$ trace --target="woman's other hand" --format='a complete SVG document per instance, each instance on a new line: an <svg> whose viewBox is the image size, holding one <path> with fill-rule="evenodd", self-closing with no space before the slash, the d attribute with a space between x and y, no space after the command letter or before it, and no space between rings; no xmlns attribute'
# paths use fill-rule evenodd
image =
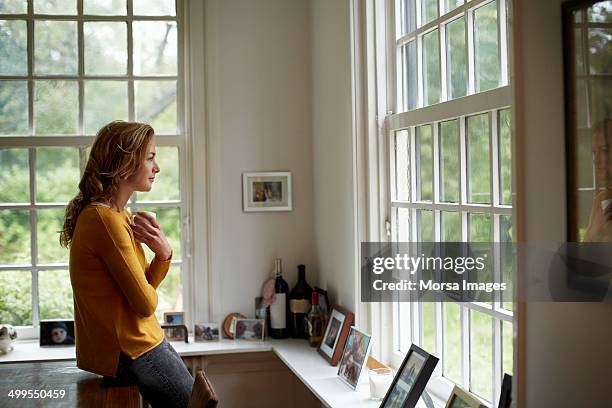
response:
<svg viewBox="0 0 612 408"><path fill-rule="evenodd" d="M172 254L172 250L160 226L154 216L146 212L137 212L138 216L134 217L134 225L131 226L136 240L143 243L153 251L159 260L166 260L170 258Z"/></svg>

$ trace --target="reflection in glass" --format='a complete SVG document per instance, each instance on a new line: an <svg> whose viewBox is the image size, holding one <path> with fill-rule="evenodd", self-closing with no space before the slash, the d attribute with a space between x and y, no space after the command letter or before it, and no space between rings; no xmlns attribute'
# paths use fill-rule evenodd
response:
<svg viewBox="0 0 612 408"><path fill-rule="evenodd" d="M397 39L409 33L413 32L416 28L416 4L415 0L401 0L399 3L400 24L397 31Z"/></svg>

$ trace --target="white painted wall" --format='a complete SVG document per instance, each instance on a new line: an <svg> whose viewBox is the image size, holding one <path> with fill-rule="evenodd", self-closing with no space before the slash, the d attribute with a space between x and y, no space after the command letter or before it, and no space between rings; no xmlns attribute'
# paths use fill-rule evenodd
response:
<svg viewBox="0 0 612 408"><path fill-rule="evenodd" d="M310 0L207 0L206 5L206 63L205 70L207 104L208 172L209 196L209 263L211 320L218 321L231 312L240 312L248 316L254 316L254 299L260 292L262 282L269 275L275 257L282 258L285 278L292 288L297 279L297 263L307 264L307 280L313 285L318 279L315 261L312 112L311 31ZM242 174L246 171L292 171L294 211L275 213L243 213L242 208Z"/></svg>
<svg viewBox="0 0 612 408"><path fill-rule="evenodd" d="M565 172L562 44L561 37L561 0L515 0L514 24L516 60L516 97L514 105L519 143L517 147L519 200L523 200L524 207L519 209L519 234L527 241L562 241L566 240ZM610 368L612 364L612 304L544 303L526 303L525 308L524 335L525 347L519 354L519 372L526 376L519 380L524 385L525 397L522 407L601 407L610 405Z"/></svg>

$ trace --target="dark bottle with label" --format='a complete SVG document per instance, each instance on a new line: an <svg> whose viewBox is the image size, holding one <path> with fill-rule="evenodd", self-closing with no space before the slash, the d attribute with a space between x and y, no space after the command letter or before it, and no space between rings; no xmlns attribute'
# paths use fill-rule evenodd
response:
<svg viewBox="0 0 612 408"><path fill-rule="evenodd" d="M289 320L291 332L291 336L295 338L308 338L308 331L305 319L311 308L311 295L313 290L307 283L305 275L305 265L298 265L298 282L289 294L290 310Z"/></svg>
<svg viewBox="0 0 612 408"><path fill-rule="evenodd" d="M306 320L308 333L308 339L310 346L314 347L318 347L322 339L323 333L323 326L324 322L322 313L318 304L318 293L313 291L312 296L312 304L311 309L307 316Z"/></svg>
<svg viewBox="0 0 612 408"><path fill-rule="evenodd" d="M289 338L289 326L288 321L289 315L288 292L289 292L288 285L282 277L281 259L275 259L275 274L276 278L275 283L275 300L270 306L270 329L269 333L272 338L277 339Z"/></svg>

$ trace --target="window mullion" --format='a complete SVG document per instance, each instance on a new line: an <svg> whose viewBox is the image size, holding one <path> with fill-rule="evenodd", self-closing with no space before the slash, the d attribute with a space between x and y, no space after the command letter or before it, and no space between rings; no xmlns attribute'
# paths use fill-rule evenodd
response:
<svg viewBox="0 0 612 408"><path fill-rule="evenodd" d="M31 298L32 300L32 323L34 327L38 327L40 318L39 319L38 284L38 270L36 266L37 262L37 212L34 206L36 202L36 148L29 148L28 151L29 156L30 196L30 205L31 207L29 211L31 228L30 229L31 262L32 268L31 280L32 292Z"/></svg>
<svg viewBox="0 0 612 408"><path fill-rule="evenodd" d="M489 397L493 403L497 403L496 400L500 393L503 374L502 359L502 340L501 335L502 325L502 321L492 317L493 343L493 359L492 363L493 365L492 370L493 376L492 380L493 388L492 386L493 395Z"/></svg>
<svg viewBox="0 0 612 408"><path fill-rule="evenodd" d="M463 385L466 390L471 390L470 373L470 329L470 309L461 305L461 333L462 345L461 349L462 351L462 365L461 363Z"/></svg>
<svg viewBox="0 0 612 408"><path fill-rule="evenodd" d="M84 135L84 83L83 78L84 74L84 23L82 19L77 20L78 34L78 78L78 128L77 128L80 135ZM83 0L77 0L77 12L78 16L83 16Z"/></svg>
<svg viewBox="0 0 612 408"><path fill-rule="evenodd" d="M440 67L441 85L440 89L441 95L440 102L444 102L451 99L449 94L448 87L449 80L447 75L448 71L447 64L447 40L446 42L447 34L447 24L441 24L439 28L439 61Z"/></svg>
<svg viewBox="0 0 612 408"><path fill-rule="evenodd" d="M135 93L134 89L135 85L134 81L133 62L133 4L132 0L127 0L127 13L129 20L127 23L127 53L128 59L127 63L128 85L128 115L129 121L135 121ZM180 76L180 71L178 71L178 72Z"/></svg>
<svg viewBox="0 0 612 408"><path fill-rule="evenodd" d="M28 78L27 82L28 102L28 135L34 135L34 116L33 112L34 98L33 80L32 79L34 71L34 22L32 18L33 12L33 2L29 0L27 7L28 17L26 22L27 36L27 62Z"/></svg>

